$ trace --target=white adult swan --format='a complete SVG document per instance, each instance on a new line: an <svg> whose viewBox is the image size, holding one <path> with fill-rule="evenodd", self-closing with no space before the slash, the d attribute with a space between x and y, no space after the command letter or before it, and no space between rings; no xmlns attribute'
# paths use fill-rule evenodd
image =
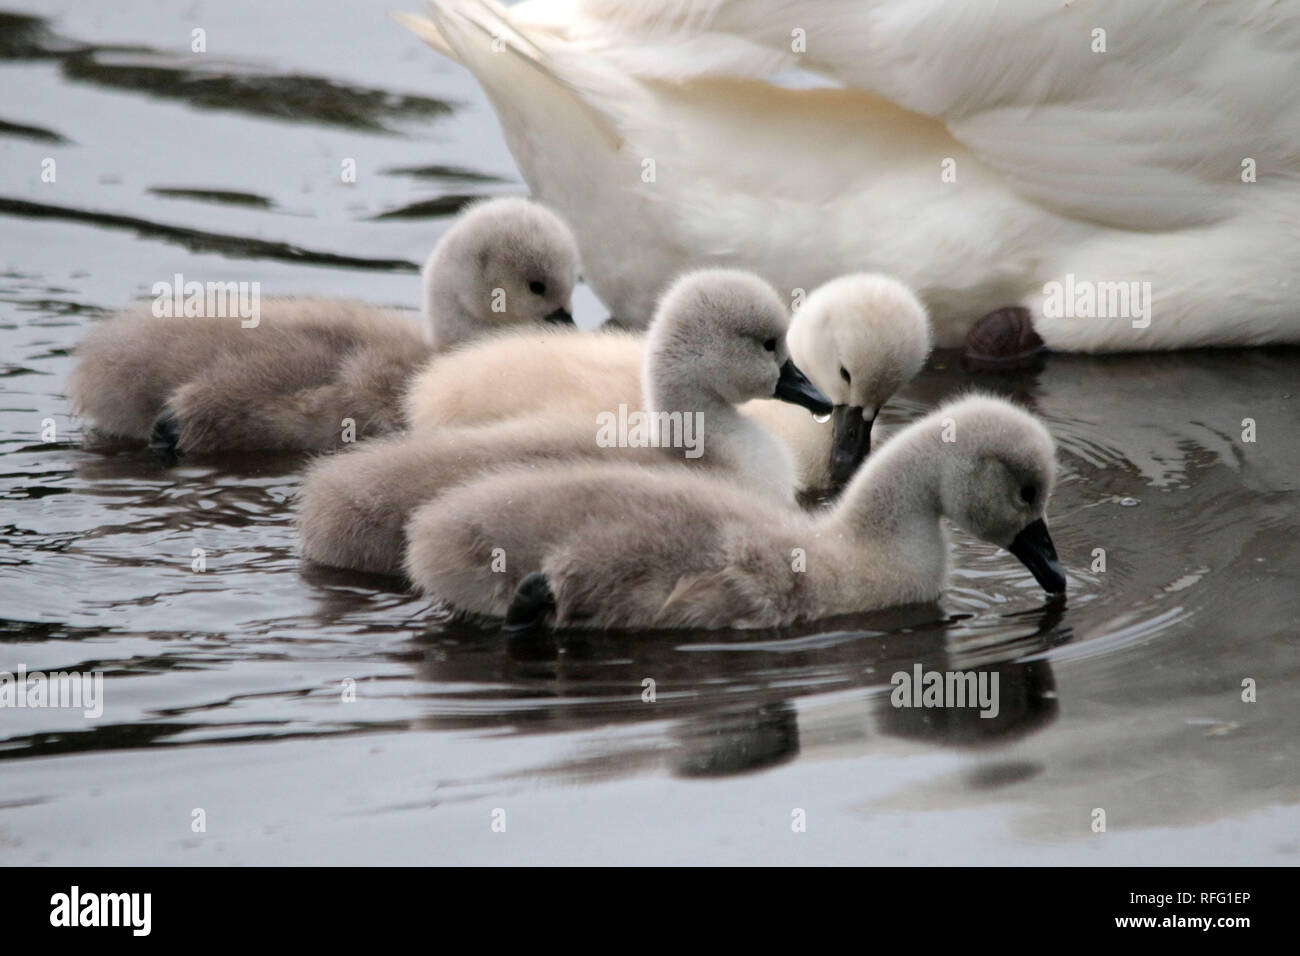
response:
<svg viewBox="0 0 1300 956"><path fill-rule="evenodd" d="M1038 334L1054 349L1102 352L1300 341L1293 275L1300 258L1300 98L1290 95L1300 57L1299 0L1186 0L964 3L925 0L533 0L508 9L490 0L432 0L431 21L406 17L408 27L474 72L496 110L512 152L535 196L562 211L580 236L586 279L618 318L641 325L649 319L656 290L685 266L726 265L756 270L783 291L811 288L838 274L866 269L895 275L916 289L931 310L939 346L956 346L979 318L996 312L984 343L993 352ZM792 70L842 84L834 89L778 86Z"/></svg>

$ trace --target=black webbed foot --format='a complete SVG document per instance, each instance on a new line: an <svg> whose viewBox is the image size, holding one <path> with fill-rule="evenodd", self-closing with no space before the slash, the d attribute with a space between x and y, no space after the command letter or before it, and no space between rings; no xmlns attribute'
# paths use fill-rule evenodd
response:
<svg viewBox="0 0 1300 956"><path fill-rule="evenodd" d="M1043 366L1044 340L1034 330L1031 313L1020 305L995 310L976 321L967 334L962 350L963 366L972 371L1010 371Z"/></svg>
<svg viewBox="0 0 1300 956"><path fill-rule="evenodd" d="M505 615L503 630L510 632L527 631L543 624L547 615L556 608L556 600L547 577L543 572L532 572L524 577L518 586Z"/></svg>
<svg viewBox="0 0 1300 956"><path fill-rule="evenodd" d="M148 446L163 465L172 465L177 462L181 454L179 447L180 426L175 416L169 411L164 411L158 416L153 425Z"/></svg>

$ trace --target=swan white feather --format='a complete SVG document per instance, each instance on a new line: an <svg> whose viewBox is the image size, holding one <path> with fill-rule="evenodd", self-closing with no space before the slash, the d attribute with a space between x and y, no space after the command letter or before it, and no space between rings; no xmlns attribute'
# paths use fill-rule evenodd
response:
<svg viewBox="0 0 1300 956"><path fill-rule="evenodd" d="M955 346L975 319L999 307L1024 304L1048 345L1066 350L1109 351L1298 341L1300 326L1291 277L1300 255L1300 100L1288 95L1300 56L1300 0L1237 0L965 4L930 0L667 0L530 0L508 10L491 0L435 0L421 35L448 50L477 76L490 97L522 173L536 196L565 212L580 237L587 278L616 316L637 325L649 319L656 289L688 264L755 268L782 291L813 287L840 273L867 269L896 275L918 290L932 313L938 345ZM1076 318L1045 313L1046 286L1071 274L1086 282L1151 282L1151 322L1144 326L1129 315ZM794 68L829 76L840 88L788 89L768 81L774 73ZM956 182L941 182L942 161L955 163ZM791 49L794 30L805 30L806 53ZM1243 182L1243 162L1254 161L1256 182ZM1105 30L1106 52L1093 52L1097 29ZM653 160L654 182L644 181L646 160Z"/></svg>

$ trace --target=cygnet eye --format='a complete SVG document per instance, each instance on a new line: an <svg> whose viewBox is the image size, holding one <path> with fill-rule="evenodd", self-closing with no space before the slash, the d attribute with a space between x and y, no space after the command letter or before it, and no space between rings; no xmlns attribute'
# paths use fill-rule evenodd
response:
<svg viewBox="0 0 1300 956"><path fill-rule="evenodd" d="M1037 489L1031 485L1026 485L1021 488L1019 494L1023 502L1029 505L1034 504L1037 496Z"/></svg>
<svg viewBox="0 0 1300 956"><path fill-rule="evenodd" d="M534 280L529 283L529 288L531 292L537 295L544 295L546 291L546 287L544 283L539 281Z"/></svg>
<svg viewBox="0 0 1300 956"><path fill-rule="evenodd" d="M765 350L770 352L774 352L776 347L776 342L775 338L766 340L763 344Z"/></svg>
<svg viewBox="0 0 1300 956"><path fill-rule="evenodd" d="M847 383L851 384L851 376L847 369L842 366L840 368L840 375L843 380Z"/></svg>

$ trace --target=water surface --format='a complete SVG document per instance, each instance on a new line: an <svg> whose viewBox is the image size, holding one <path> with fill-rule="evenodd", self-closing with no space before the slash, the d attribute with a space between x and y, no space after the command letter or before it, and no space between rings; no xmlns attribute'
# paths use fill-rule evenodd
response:
<svg viewBox="0 0 1300 956"><path fill-rule="evenodd" d="M525 191L478 87L385 18L389 0L268 4L132 0L107 7L10 1L0 35L0 670L103 670L106 705L97 721L70 710L0 709L0 860L7 863L888 862L1283 863L1299 859L1300 579L1300 353L1285 349L1108 358L1053 357L1040 373L976 383L1014 394L1042 414L1060 443L1062 474L1049 518L1071 582L1067 601L1050 601L1008 554L958 535L955 574L943 601L782 633L591 636L521 643L450 621L388 581L301 567L289 516L300 461L284 456L236 457L166 469L133 446L88 443L62 395L74 345L96 321L172 277L260 282L265 295L310 291L411 308L419 297L415 266L468 197ZM890 675L923 669L980 669L999 676L1000 714L892 708ZM891 430L973 383L951 355L940 354L883 417ZM605 313L585 292L578 319L593 326ZM207 53L189 52L194 28L206 30ZM1242 701L1244 679L1257 682L1257 702ZM1094 809L1106 810L1106 833L1093 832Z"/></svg>

